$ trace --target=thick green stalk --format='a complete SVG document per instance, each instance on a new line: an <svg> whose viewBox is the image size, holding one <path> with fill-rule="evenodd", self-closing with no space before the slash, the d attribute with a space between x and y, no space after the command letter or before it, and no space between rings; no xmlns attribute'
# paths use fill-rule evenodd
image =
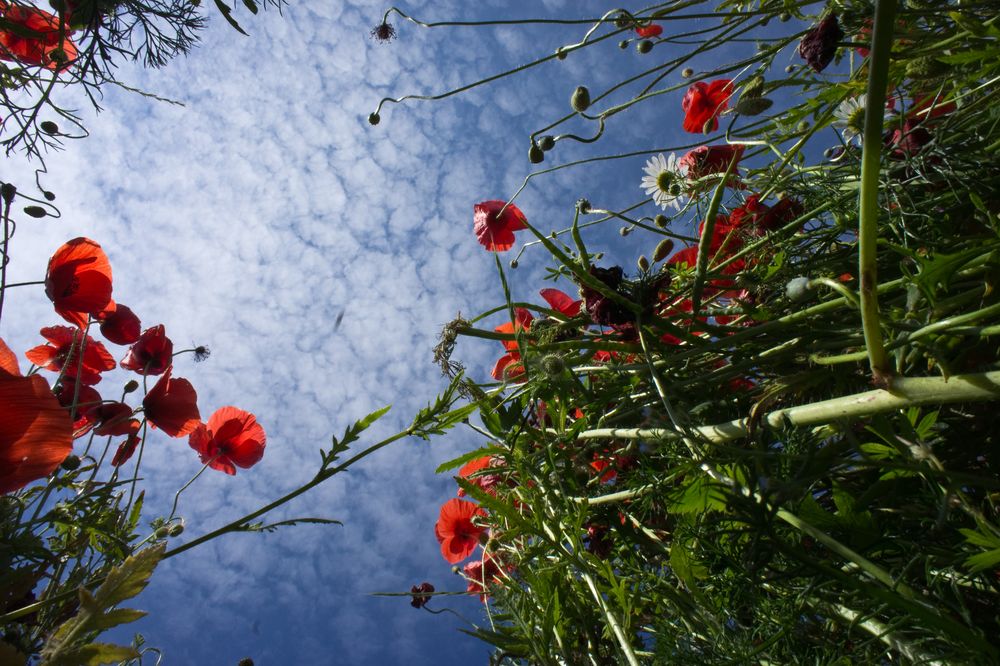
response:
<svg viewBox="0 0 1000 666"><path fill-rule="evenodd" d="M892 40L896 10L896 0L876 0L871 55L865 110L859 203L859 229L858 233L860 289L862 324L871 369L876 385L888 386L891 373L890 359L883 345L877 296L877 253L879 202L879 182L884 114Z"/></svg>

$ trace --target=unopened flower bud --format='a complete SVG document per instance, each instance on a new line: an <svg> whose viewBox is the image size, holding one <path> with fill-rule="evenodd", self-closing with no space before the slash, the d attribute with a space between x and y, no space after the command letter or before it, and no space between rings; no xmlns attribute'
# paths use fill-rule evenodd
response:
<svg viewBox="0 0 1000 666"><path fill-rule="evenodd" d="M125 385L123 390L125 394L131 393L138 389L139 385L136 380L133 379L128 381Z"/></svg>
<svg viewBox="0 0 1000 666"><path fill-rule="evenodd" d="M905 72L908 77L917 80L925 80L935 78L944 74L949 70L948 66L934 58L929 56L913 59L907 63Z"/></svg>
<svg viewBox="0 0 1000 666"><path fill-rule="evenodd" d="M693 76L694 72L695 71L691 68L689 67L682 70L681 75L684 78L689 78Z"/></svg>
<svg viewBox="0 0 1000 666"><path fill-rule="evenodd" d="M797 277L789 281L786 285L786 295L788 299L794 302L800 302L808 298L808 294L810 279L805 277Z"/></svg>
<svg viewBox="0 0 1000 666"><path fill-rule="evenodd" d="M798 132L804 132L810 128L810 124L807 120L803 120L798 123L797 128Z"/></svg>
<svg viewBox="0 0 1000 666"><path fill-rule="evenodd" d="M564 359L558 354L549 354L544 356L541 362L541 366L546 375L554 378L560 376L565 371L566 367Z"/></svg>
<svg viewBox="0 0 1000 666"><path fill-rule="evenodd" d="M642 271L645 272L649 270L650 265L649 261L644 255L640 255L637 261L638 268Z"/></svg>
<svg viewBox="0 0 1000 666"><path fill-rule="evenodd" d="M556 54L556 58L559 60L565 60L567 56L567 52L561 48L557 50Z"/></svg>
<svg viewBox="0 0 1000 666"><path fill-rule="evenodd" d="M657 214L654 218L654 224L659 228L666 228L669 222L666 216L662 214Z"/></svg>
<svg viewBox="0 0 1000 666"><path fill-rule="evenodd" d="M53 201L56 197L56 196L53 192L49 191L43 191L43 195L46 200L49 201Z"/></svg>
<svg viewBox="0 0 1000 666"><path fill-rule="evenodd" d="M172 524L169 528L169 537L177 537L181 535L184 531L185 527L183 522L177 522L179 523Z"/></svg>
<svg viewBox="0 0 1000 666"><path fill-rule="evenodd" d="M783 12L779 14L779 21L784 22L788 22L791 18L791 14L788 12Z"/></svg>
<svg viewBox="0 0 1000 666"><path fill-rule="evenodd" d="M618 43L618 47L623 50L627 49L629 44L629 40L622 40Z"/></svg>
<svg viewBox="0 0 1000 666"><path fill-rule="evenodd" d="M380 115L376 112L372 112L368 117L368 121L370 125L378 125L380 121Z"/></svg>
<svg viewBox="0 0 1000 666"><path fill-rule="evenodd" d="M47 134L52 135L57 134L59 131L58 125L52 121L44 121L39 124L41 130Z"/></svg>
<svg viewBox="0 0 1000 666"><path fill-rule="evenodd" d="M591 102L589 90L583 86L578 86L575 90L571 98L571 105L574 110L581 113L585 111L590 106Z"/></svg>
<svg viewBox="0 0 1000 666"><path fill-rule="evenodd" d="M3 183L0 187L0 195L5 203L9 205L12 201L16 193L16 188L13 184L9 183Z"/></svg>
<svg viewBox="0 0 1000 666"><path fill-rule="evenodd" d="M789 74L794 73L796 69L794 65L789 65L785 67L785 72Z"/></svg>
<svg viewBox="0 0 1000 666"><path fill-rule="evenodd" d="M518 268L518 262L516 259L510 261L510 269L514 269Z"/></svg>
<svg viewBox="0 0 1000 666"><path fill-rule="evenodd" d="M654 263L661 261L667 257L672 251L674 247L674 243L672 239L669 238L665 238L657 245L654 251L653 258Z"/></svg>
<svg viewBox="0 0 1000 666"><path fill-rule="evenodd" d="M555 138L551 135L545 135L539 138L538 143L539 147L544 151L549 151L553 149L555 145Z"/></svg>
<svg viewBox="0 0 1000 666"><path fill-rule="evenodd" d="M80 466L81 462L80 457L74 454L70 454L62 461L61 466L63 470L70 471L76 470Z"/></svg>
<svg viewBox="0 0 1000 666"><path fill-rule="evenodd" d="M23 209L24 213L32 217L37 218L41 218L46 217L47 213L45 209L39 206L28 206Z"/></svg>
<svg viewBox="0 0 1000 666"><path fill-rule="evenodd" d="M652 50L654 45L652 41L647 39L643 39L638 42L636 46L637 52L641 54L648 54Z"/></svg>
<svg viewBox="0 0 1000 666"><path fill-rule="evenodd" d="M625 237L631 233L631 228L627 227L621 227L619 232L622 237Z"/></svg>
<svg viewBox="0 0 1000 666"><path fill-rule="evenodd" d="M528 155L529 161L533 164L538 164L544 162L544 153L542 149L536 144L532 143L529 148Z"/></svg>
<svg viewBox="0 0 1000 666"><path fill-rule="evenodd" d="M169 535L169 527L164 525L156 529L154 533L154 537L158 539L166 539Z"/></svg>

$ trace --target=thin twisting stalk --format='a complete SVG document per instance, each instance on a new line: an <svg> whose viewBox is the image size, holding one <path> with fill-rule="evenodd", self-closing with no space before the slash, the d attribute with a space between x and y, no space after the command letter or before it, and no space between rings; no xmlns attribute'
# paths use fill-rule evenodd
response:
<svg viewBox="0 0 1000 666"><path fill-rule="evenodd" d="M887 87L891 44L896 11L896 0L876 0L870 67L865 109L859 205L859 229L858 234L861 313L864 336L874 382L879 386L888 386L891 372L889 358L883 343L877 295L877 249L879 204L878 200L883 120Z"/></svg>

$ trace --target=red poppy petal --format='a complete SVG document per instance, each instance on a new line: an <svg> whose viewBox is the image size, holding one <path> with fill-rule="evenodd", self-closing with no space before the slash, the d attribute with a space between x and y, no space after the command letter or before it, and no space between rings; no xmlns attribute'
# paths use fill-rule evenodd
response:
<svg viewBox="0 0 1000 666"><path fill-rule="evenodd" d="M569 317L573 317L579 314L583 300L574 300L568 295L560 290L552 288L541 289L540 294L545 301L555 310Z"/></svg>
<svg viewBox="0 0 1000 666"><path fill-rule="evenodd" d="M0 371L5 372L11 375L17 376L21 375L17 358L13 351L9 348L2 338L0 338Z"/></svg>
<svg viewBox="0 0 1000 666"><path fill-rule="evenodd" d="M50 475L72 450L72 424L67 411L62 407L43 378L39 376L22 377L0 374L0 402L4 407L0 422L0 493L14 492L33 481Z"/></svg>

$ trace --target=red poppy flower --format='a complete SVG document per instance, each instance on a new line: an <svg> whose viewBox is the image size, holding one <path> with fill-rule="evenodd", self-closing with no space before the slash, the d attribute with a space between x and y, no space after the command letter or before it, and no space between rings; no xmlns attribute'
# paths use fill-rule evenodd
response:
<svg viewBox="0 0 1000 666"><path fill-rule="evenodd" d="M189 445L199 453L201 461L213 469L219 470L231 475L235 475L237 466L245 469L251 467L262 459L266 443L265 431L257 422L253 414L231 406L219 408L211 417L207 424L199 423L189 436Z"/></svg>
<svg viewBox="0 0 1000 666"><path fill-rule="evenodd" d="M58 314L68 321L82 328L86 326L88 314L96 314L107 308L111 301L112 287L112 271L106 255L98 244L90 239L79 237L61 246L49 260L45 285L46 294L52 301Z"/></svg>
<svg viewBox="0 0 1000 666"><path fill-rule="evenodd" d="M180 437L192 433L200 424L200 413L197 406L197 394L190 382L183 378L171 379L172 368L168 368L144 398L143 403L145 417L151 425L162 430L171 437Z"/></svg>
<svg viewBox="0 0 1000 666"><path fill-rule="evenodd" d="M518 348L517 340L502 340L501 342L508 353L499 358L490 374L498 381L509 380L522 376L525 371L523 366L520 362L521 357ZM515 308L515 321L505 323L495 328L495 332L513 334L520 330L529 330L533 317L525 308Z"/></svg>
<svg viewBox="0 0 1000 666"><path fill-rule="evenodd" d="M132 418L133 410L129 405L121 402L108 402L89 409L89 416L97 424L94 428L94 434L101 436L131 435L138 432L141 423L136 419Z"/></svg>
<svg viewBox="0 0 1000 666"><path fill-rule="evenodd" d="M824 18L805 35L800 42L798 49L798 53L815 72L820 72L828 66L833 59L836 52L837 46L844 36L844 32L840 28L836 14L829 14Z"/></svg>
<svg viewBox="0 0 1000 666"><path fill-rule="evenodd" d="M103 336L112 343L123 345L135 343L140 338L141 326L139 318L127 306L110 301L110 305L94 317L100 322L100 329Z"/></svg>
<svg viewBox="0 0 1000 666"><path fill-rule="evenodd" d="M435 526L435 535L440 544L443 557L450 563L454 564L469 557L479 543L480 536L486 529L472 523L474 517L486 515L485 511L472 502L453 498L449 500L441 507L438 521Z"/></svg>
<svg viewBox="0 0 1000 666"><path fill-rule="evenodd" d="M131 433L126 440L121 443L115 453L112 459L111 464L116 467L120 466L129 460L134 453L140 440L137 433Z"/></svg>
<svg viewBox="0 0 1000 666"><path fill-rule="evenodd" d="M545 301L549 304L551 308L570 318L577 316L580 312L584 300L573 300L572 297L557 289L550 288L540 290L540 294Z"/></svg>
<svg viewBox="0 0 1000 666"><path fill-rule="evenodd" d="M498 200L489 200L474 205L474 231L480 243L489 251L507 251L512 247L515 241L514 232L527 228L526 217L516 205Z"/></svg>
<svg viewBox="0 0 1000 666"><path fill-rule="evenodd" d="M93 387L80 384L78 392L75 382L63 382L55 393L58 400L63 407L69 409L73 407L75 397L75 419L73 423L73 432L74 438L78 438L88 433L96 423L96 417L91 414L91 408L100 405L103 401L99 393Z"/></svg>
<svg viewBox="0 0 1000 666"><path fill-rule="evenodd" d="M701 146L686 153L678 162L679 166L686 169L686 177L690 180L695 180L708 175L718 173L725 173L733 159L738 163L742 157L745 147L741 144L724 144L712 146Z"/></svg>
<svg viewBox="0 0 1000 666"><path fill-rule="evenodd" d="M647 39L657 37L661 35L663 31L663 26L653 23L650 24L642 26L638 26L634 28L637 35L641 38Z"/></svg>
<svg viewBox="0 0 1000 666"><path fill-rule="evenodd" d="M21 377L6 370L9 366L6 362L0 374L0 403L3 407L0 417L0 493L13 492L53 472L72 450L72 424L68 413L59 403L42 376Z"/></svg>
<svg viewBox="0 0 1000 666"><path fill-rule="evenodd" d="M6 344L0 337L0 373L5 373L16 376L21 375L16 355Z"/></svg>
<svg viewBox="0 0 1000 666"><path fill-rule="evenodd" d="M467 581L467 593L472 594L478 594L481 601L485 603L488 598L487 587L497 581L503 572L502 568L495 557L486 553L483 558L467 563L463 568L463 573Z"/></svg>
<svg viewBox="0 0 1000 666"><path fill-rule="evenodd" d="M460 468L458 476L477 486L485 492L491 495L496 495L496 487L500 481L500 476L494 473L488 474L481 474L484 469L499 467L504 464L502 460L489 455L486 455L469 462ZM460 486L457 492L459 497L464 497L467 493Z"/></svg>
<svg viewBox="0 0 1000 666"><path fill-rule="evenodd" d="M20 29L16 33L11 29L0 30L0 59L20 62L29 65L43 66L52 69L63 69L77 58L78 52L76 47L68 36L69 28L64 24L61 29L58 17L43 10L32 7L12 6L3 1L0 5L4 21ZM25 37L22 32L31 34Z"/></svg>
<svg viewBox="0 0 1000 666"><path fill-rule="evenodd" d="M694 83L685 94L682 103L682 108L685 114L683 125L684 130L693 133L702 133L708 131L715 131L718 127L718 115L728 107L728 100L733 91L730 79L719 79L707 84L703 82Z"/></svg>
<svg viewBox="0 0 1000 666"><path fill-rule="evenodd" d="M82 384L92 385L101 381L101 373L115 368L114 359L103 345L89 336L85 336L80 329L64 326L42 328L40 332L50 343L35 347L24 354L33 363L47 370L55 372L64 371L65 380L73 380L79 375ZM81 364L79 347L82 338L84 347Z"/></svg>
<svg viewBox="0 0 1000 666"><path fill-rule="evenodd" d="M173 350L172 341L165 336L164 327L162 324L145 330L120 363L121 367L134 371L142 375L160 375L171 365Z"/></svg>

